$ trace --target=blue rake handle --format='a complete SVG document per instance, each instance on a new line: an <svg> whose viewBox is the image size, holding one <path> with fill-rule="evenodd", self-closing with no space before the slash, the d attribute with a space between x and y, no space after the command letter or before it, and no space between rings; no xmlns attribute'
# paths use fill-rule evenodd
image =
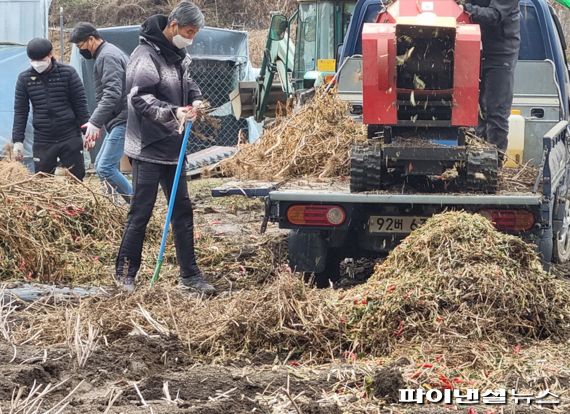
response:
<svg viewBox="0 0 570 414"><path fill-rule="evenodd" d="M192 122L188 120L186 127L180 152L170 197L167 214L162 236L161 244L153 276L151 280L151 287L157 282L163 262L167 239L177 191L184 161L187 145L191 134Z"/></svg>

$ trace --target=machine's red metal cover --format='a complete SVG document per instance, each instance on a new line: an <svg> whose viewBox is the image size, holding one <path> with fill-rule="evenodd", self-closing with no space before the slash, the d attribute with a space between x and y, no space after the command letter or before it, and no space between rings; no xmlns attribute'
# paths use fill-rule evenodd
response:
<svg viewBox="0 0 570 414"><path fill-rule="evenodd" d="M454 78L453 106L451 126L476 126L478 121L479 82L480 74L480 47L481 35L479 25L461 25L457 27L456 36Z"/></svg>
<svg viewBox="0 0 570 414"><path fill-rule="evenodd" d="M469 16L464 13L454 0L425 1L421 0L396 0L385 12L380 14L376 23L365 24L362 35L363 61L363 120L365 124L382 125L398 125L397 88L397 25L403 21L410 26L410 18L417 17L418 27L426 27L426 21L434 21L434 28L444 21L448 22L452 17L456 22L456 31L454 57L451 126L477 126L479 90L480 62L480 30L478 25L469 24Z"/></svg>
<svg viewBox="0 0 570 414"><path fill-rule="evenodd" d="M392 24L365 24L363 30L362 46L363 50L363 123L370 124L397 125L397 110L396 103L397 99L396 78L396 26Z"/></svg>

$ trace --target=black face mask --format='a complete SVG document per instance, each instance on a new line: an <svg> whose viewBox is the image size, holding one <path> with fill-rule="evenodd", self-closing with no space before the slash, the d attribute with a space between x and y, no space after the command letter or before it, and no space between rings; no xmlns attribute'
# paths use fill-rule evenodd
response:
<svg viewBox="0 0 570 414"><path fill-rule="evenodd" d="M80 49L79 52L81 55L83 57L88 60L93 59L93 56L91 52L87 49Z"/></svg>

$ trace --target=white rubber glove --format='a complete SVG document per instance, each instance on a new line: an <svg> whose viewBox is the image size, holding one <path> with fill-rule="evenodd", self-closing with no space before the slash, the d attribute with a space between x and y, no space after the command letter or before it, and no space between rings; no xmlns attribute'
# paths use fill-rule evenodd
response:
<svg viewBox="0 0 570 414"><path fill-rule="evenodd" d="M188 112L186 116L186 120L190 120L191 122L195 122L197 118L197 111L195 107L190 107L189 109L188 107Z"/></svg>
<svg viewBox="0 0 570 414"><path fill-rule="evenodd" d="M180 125L184 124L187 120L189 120L193 122L196 120L197 114L196 109L193 109L195 108L191 106L189 107L179 107L176 112L176 116L177 120Z"/></svg>
<svg viewBox="0 0 570 414"><path fill-rule="evenodd" d="M183 125L185 123L187 116L188 112L188 108L186 107L178 107L176 111L176 118L179 125Z"/></svg>
<svg viewBox="0 0 570 414"><path fill-rule="evenodd" d="M88 139L86 135L83 137L84 149L85 149L89 151L95 147L96 140L92 139Z"/></svg>
<svg viewBox="0 0 570 414"><path fill-rule="evenodd" d="M14 142L13 151L14 159L17 161L22 161L24 158L24 147L22 142L16 142L15 144Z"/></svg>
<svg viewBox="0 0 570 414"><path fill-rule="evenodd" d="M195 109L199 109L203 105L203 101L201 100L196 100L192 102L192 107L197 108Z"/></svg>
<svg viewBox="0 0 570 414"><path fill-rule="evenodd" d="M91 140L95 141L95 140L99 139L101 133L101 129L90 122L88 122L81 127L87 129L85 135L87 140Z"/></svg>
<svg viewBox="0 0 570 414"><path fill-rule="evenodd" d="M178 132L181 133L184 131L184 127L187 120L194 122L197 118L197 111L191 106L187 107L179 107L176 112L177 121L179 125Z"/></svg>

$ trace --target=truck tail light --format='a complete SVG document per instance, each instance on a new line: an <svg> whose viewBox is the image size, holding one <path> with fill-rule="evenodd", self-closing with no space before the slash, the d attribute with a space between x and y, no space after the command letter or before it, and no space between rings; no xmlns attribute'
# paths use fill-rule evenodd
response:
<svg viewBox="0 0 570 414"><path fill-rule="evenodd" d="M287 218L289 222L295 225L312 226L333 227L342 225L346 219L346 212L342 207L333 205L309 205L293 205L288 208L287 213Z"/></svg>
<svg viewBox="0 0 570 414"><path fill-rule="evenodd" d="M500 209L486 209L478 211L478 213L489 219L495 226L498 230L505 231L512 231L517 232L530 230L535 225L535 216L530 211L519 209L510 209L506 210Z"/></svg>

